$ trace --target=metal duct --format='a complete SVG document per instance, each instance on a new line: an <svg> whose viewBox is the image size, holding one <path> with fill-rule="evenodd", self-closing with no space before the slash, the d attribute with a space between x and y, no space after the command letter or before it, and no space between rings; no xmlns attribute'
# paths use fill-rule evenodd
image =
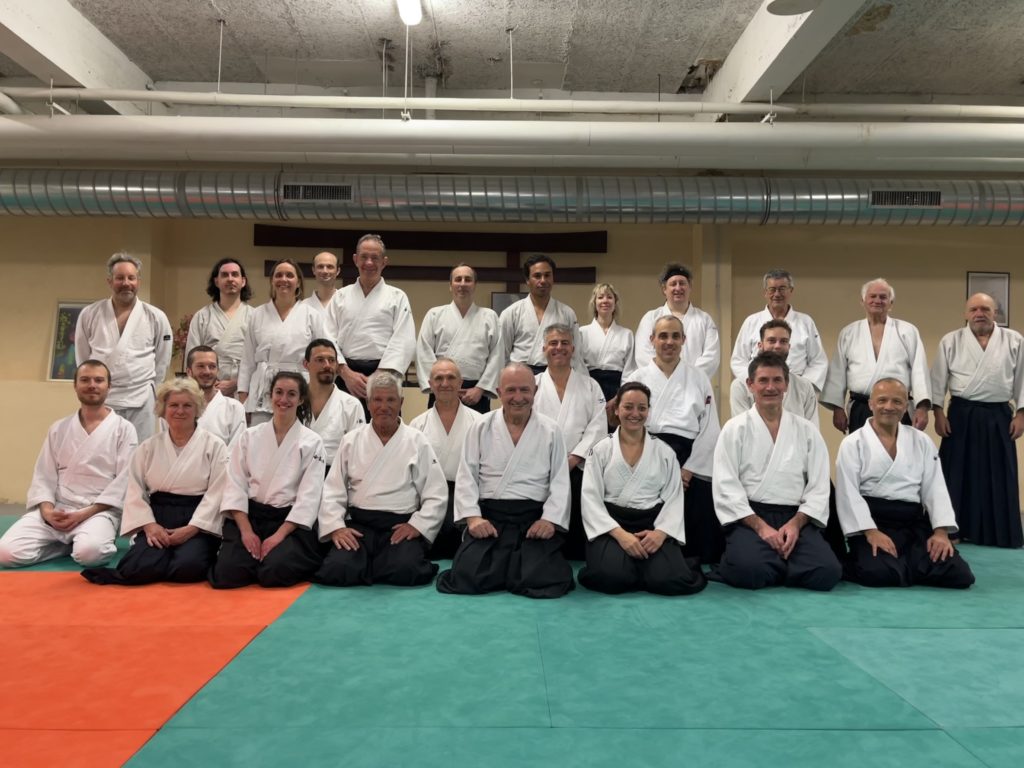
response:
<svg viewBox="0 0 1024 768"><path fill-rule="evenodd" d="M926 226L1020 226L1024 221L1024 181L982 180L895 180L795 178L612 176L379 175L208 171L0 169L0 214L46 216L127 216L165 218L199 217L268 220L300 220L465 223L613 223L796 224Z"/></svg>

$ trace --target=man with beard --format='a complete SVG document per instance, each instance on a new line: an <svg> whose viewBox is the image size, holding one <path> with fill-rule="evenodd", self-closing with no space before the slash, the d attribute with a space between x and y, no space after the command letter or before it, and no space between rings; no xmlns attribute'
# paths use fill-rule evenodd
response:
<svg viewBox="0 0 1024 768"><path fill-rule="evenodd" d="M237 400L224 394L217 386L219 378L219 359L215 350L207 345L200 345L188 351L186 372L189 377L196 381L205 398L206 407L198 420L198 425L220 438L227 446L231 445L246 428L244 406Z"/></svg>
<svg viewBox="0 0 1024 768"><path fill-rule="evenodd" d="M309 375L311 419L307 426L320 435L324 443L324 454L328 472L338 450L342 437L348 432L366 423L362 405L359 400L336 386L338 371L337 347L330 340L319 338L310 342L305 351L303 365Z"/></svg>

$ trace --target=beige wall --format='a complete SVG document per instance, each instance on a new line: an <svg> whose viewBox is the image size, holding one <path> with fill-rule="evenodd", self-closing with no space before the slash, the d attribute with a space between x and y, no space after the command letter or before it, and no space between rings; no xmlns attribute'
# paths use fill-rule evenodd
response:
<svg viewBox="0 0 1024 768"><path fill-rule="evenodd" d="M726 227L675 225L613 225L590 228L608 231L608 255L553 254L562 266L596 266L599 280L614 283L623 297L622 323L634 328L643 312L663 302L654 277L666 260L681 260L692 265L698 277L694 300L718 320L723 337L721 385L729 384L728 362L732 337L745 316L762 306L761 274L777 265L792 270L798 281L793 304L814 316L830 354L841 326L861 316L858 287L868 278L884 274L897 288L896 314L920 326L930 357L942 334L960 324L966 270L1012 272L1010 322L1019 327L1016 299L1024 296L1024 271L1012 269L1014 257L1024 244L1024 234L1016 230L804 227ZM145 260L141 295L165 309L173 325L207 301L204 291L208 268L225 254L239 259L253 278L254 304L266 301L267 287L262 275L262 261L287 256L309 260L313 255L302 250L252 247L252 222L195 220L81 219L36 219L0 218L0 263L9 291L0 343L0 391L9 405L0 448L0 502L23 502L35 455L49 424L73 410L75 402L70 384L45 381L57 300L91 300L107 295L103 262L114 250L129 250ZM464 260L479 265L502 266L502 254L389 252L393 264L446 264ZM421 282L395 282L408 293L417 319L430 307L448 301L447 285ZM590 286L556 286L556 295L573 306L584 323ZM576 231L587 227L545 226L469 225L444 229L488 231ZM404 413L408 417L422 410L425 399L410 391ZM823 411L823 430L834 452L839 437ZM369 222L344 226L371 231L401 227ZM503 290L503 285L481 284L478 295L485 304L491 290Z"/></svg>

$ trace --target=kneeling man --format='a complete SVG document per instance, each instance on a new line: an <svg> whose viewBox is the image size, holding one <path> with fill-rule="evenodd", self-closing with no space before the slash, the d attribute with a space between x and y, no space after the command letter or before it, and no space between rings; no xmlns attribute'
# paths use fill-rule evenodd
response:
<svg viewBox="0 0 1024 768"><path fill-rule="evenodd" d="M81 406L78 411L51 426L37 460L27 498L27 512L0 538L0 566L11 567L28 565L69 554L81 566L99 566L110 560L116 552L115 542L128 482L128 467L137 443L136 427L104 404L110 388L110 373L106 365L98 360L85 360L75 370L74 389Z"/></svg>
<svg viewBox="0 0 1024 768"><path fill-rule="evenodd" d="M401 586L414 586L429 583L438 569L427 557L428 548L443 524L447 499L445 476L425 435L401 423L401 380L391 372L378 370L367 379L367 401L372 421L347 433L342 439L325 482L318 521L321 541L330 541L333 545L313 580L330 586L354 586L380 583Z"/></svg>
<svg viewBox="0 0 1024 768"><path fill-rule="evenodd" d="M864 428L850 434L841 442L836 465L837 504L839 519L850 549L845 578L866 586L909 586L920 584L939 587L966 588L974 583L974 574L950 542L948 533L957 531L956 519L935 445L927 435L900 423L909 403L907 388L897 379L884 378L874 384L869 401L872 414Z"/></svg>
<svg viewBox="0 0 1024 768"><path fill-rule="evenodd" d="M828 591L842 578L841 565L821 534L827 523L829 492L828 451L816 425L782 408L790 376L787 364L778 354L760 353L749 363L747 385L754 398L754 407L727 422L716 445L712 483L716 513L724 529L726 548L718 569L711 577L737 587L752 589L781 585Z"/></svg>
<svg viewBox="0 0 1024 768"><path fill-rule="evenodd" d="M567 452L557 423L533 410L536 386L531 368L516 362L501 371L498 392L502 407L487 414L469 429L456 478L454 520L467 528L450 570L440 574L436 588L443 593L478 594L503 590L533 598L558 598L573 589L572 571L561 550L568 525L570 496Z"/></svg>

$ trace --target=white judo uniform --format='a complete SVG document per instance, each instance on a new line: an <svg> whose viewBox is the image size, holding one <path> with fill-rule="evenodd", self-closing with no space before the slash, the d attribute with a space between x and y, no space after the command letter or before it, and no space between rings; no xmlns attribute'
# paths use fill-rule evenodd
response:
<svg viewBox="0 0 1024 768"><path fill-rule="evenodd" d="M699 369L710 379L716 374L720 363L720 342L718 329L710 315L691 303L687 311L682 318L686 340L681 353L682 361ZM638 368L649 365L655 356L654 347L650 340L655 324L660 317L673 314L666 304L645 313L639 324L635 336L635 359Z"/></svg>
<svg viewBox="0 0 1024 768"><path fill-rule="evenodd" d="M416 340L413 316L407 295L401 289L388 285L382 277L366 296L358 280L343 287L334 295L328 313L328 327L339 348L339 364L345 364L347 358L360 361L380 360L378 367L395 371L403 377L415 355Z"/></svg>
<svg viewBox="0 0 1024 768"><path fill-rule="evenodd" d="M271 413L270 396L270 384L275 374L280 371L304 372L302 364L305 350L309 342L316 338L326 338L327 334L322 315L301 301L293 306L283 321L272 301L252 309L246 328L238 380L238 391L249 393L244 407L247 413L260 413L265 418Z"/></svg>
<svg viewBox="0 0 1024 768"><path fill-rule="evenodd" d="M571 328L575 351L573 357L573 367L582 367L582 346L576 313L571 307L551 297L539 323L531 297L527 296L506 308L500 316L500 326L503 349L503 364L507 362L517 362L532 366L546 366L546 358L543 351L544 339L544 329L553 324L562 324Z"/></svg>
<svg viewBox="0 0 1024 768"><path fill-rule="evenodd" d="M312 418L309 428L321 436L324 444L324 456L328 462L332 461L344 435L366 423L361 402L350 394L335 387L318 416Z"/></svg>
<svg viewBox="0 0 1024 768"><path fill-rule="evenodd" d="M408 521L428 542L433 540L443 523L448 495L443 472L426 437L420 432L402 423L385 445L371 425L367 424L346 435L342 441L327 477L319 515L319 529L321 541L327 541L333 531L345 527L348 507L411 516Z"/></svg>
<svg viewBox="0 0 1024 768"><path fill-rule="evenodd" d="M245 413L245 408L238 400L226 397L218 390L209 402L197 422L198 426L220 438L225 445L230 447L246 428Z"/></svg>
<svg viewBox="0 0 1024 768"><path fill-rule="evenodd" d="M324 317L325 324L329 325L329 310L331 303L333 300L333 295L326 306L322 303L314 291L313 294L303 299L302 303L306 304L311 308L316 310L321 313Z"/></svg>
<svg viewBox="0 0 1024 768"><path fill-rule="evenodd" d="M444 356L455 361L465 381L472 381L490 397L496 397L499 374L504 362L504 353L498 316L493 310L472 304L463 317L455 302L446 305L430 308L423 319L416 347L416 362L417 380L422 391L429 392L429 377L431 368L438 358Z"/></svg>
<svg viewBox="0 0 1024 768"><path fill-rule="evenodd" d="M790 307L783 320L791 327L790 348L787 360L791 372L801 375L819 391L824 387L828 368L828 358L820 339L819 333L813 318ZM747 317L738 332L731 357L731 367L734 378L745 381L749 363L757 353L760 340L760 328L773 317L768 307Z"/></svg>
<svg viewBox="0 0 1024 768"><path fill-rule="evenodd" d="M115 540L126 493L131 456L137 445L136 431L131 423L111 411L91 433L85 431L77 412L51 425L37 459L27 495L27 512L0 538L0 565L9 566L27 565L70 553L80 565L99 565L110 559L116 552ZM43 520L38 506L47 501L60 510L75 511L94 504L110 505L110 509L96 514L69 532L58 531Z"/></svg>
<svg viewBox="0 0 1024 768"><path fill-rule="evenodd" d="M635 466L631 467L622 456L618 432L598 442L588 458L583 482L582 505L583 522L588 540L592 540L620 526L608 512L605 502L628 508L650 509L659 504L663 505L655 520L654 528L681 543L685 542L683 490L675 454L670 447L658 439L645 434L643 453Z"/></svg>
<svg viewBox="0 0 1024 768"><path fill-rule="evenodd" d="M537 390L534 401L534 412L548 417L557 423L569 454L585 459L592 447L600 440L607 436L607 420L605 414L605 399L598 384L586 374L576 370L571 370L562 399L558 395L556 387L548 371L535 376Z"/></svg>
<svg viewBox="0 0 1024 768"><path fill-rule="evenodd" d="M589 324L580 328L582 347L582 355L585 367L589 370L595 369L621 371L624 375L632 372L636 367L634 336L630 330L613 321L606 333L596 319Z"/></svg>
<svg viewBox="0 0 1024 768"><path fill-rule="evenodd" d="M223 525L220 503L227 470L228 448L220 438L199 426L189 441L178 452L166 430L144 441L136 450L130 464L127 488L121 522L121 536L131 536L137 533L147 524L156 522L150 503L151 493L160 492L189 496L204 496L191 518L190 524L212 535L220 536Z"/></svg>
<svg viewBox="0 0 1024 768"><path fill-rule="evenodd" d="M216 351L218 358L218 377L223 380L237 379L242 355L245 331L252 307L243 301L233 315L229 318L216 301L198 310L193 316L189 326L185 353L200 345L210 346Z"/></svg>
<svg viewBox="0 0 1024 768"><path fill-rule="evenodd" d="M820 428L817 394L812 384L802 376L795 374L791 371L789 383L783 402L783 409L807 420ZM750 409L754 403L753 397L746 384L746 371L741 379L734 379L730 387L730 398L731 414L734 418Z"/></svg>
<svg viewBox="0 0 1024 768"><path fill-rule="evenodd" d="M965 326L942 337L931 371L931 390L935 405L943 405L947 391L954 396L974 401L989 403L1015 403L1017 408L1024 407L1024 337L1015 330L995 326L987 345L984 350L969 327Z"/></svg>
<svg viewBox="0 0 1024 768"><path fill-rule="evenodd" d="M164 379L172 354L172 331L166 314L159 308L137 299L125 324L123 333L119 331L112 301L106 298L84 308L78 318L75 334L76 365L88 359L97 359L105 363L110 370L111 380L106 404L134 424L140 440L148 437L155 431L155 418L153 411L155 389Z"/></svg>
<svg viewBox="0 0 1024 768"><path fill-rule="evenodd" d="M462 455L465 438L473 424L483 418L481 414L460 403L457 413L450 432L446 432L445 428L435 409L431 408L416 417L409 423L409 427L423 433L428 440L438 460L447 481L454 482Z"/></svg>

